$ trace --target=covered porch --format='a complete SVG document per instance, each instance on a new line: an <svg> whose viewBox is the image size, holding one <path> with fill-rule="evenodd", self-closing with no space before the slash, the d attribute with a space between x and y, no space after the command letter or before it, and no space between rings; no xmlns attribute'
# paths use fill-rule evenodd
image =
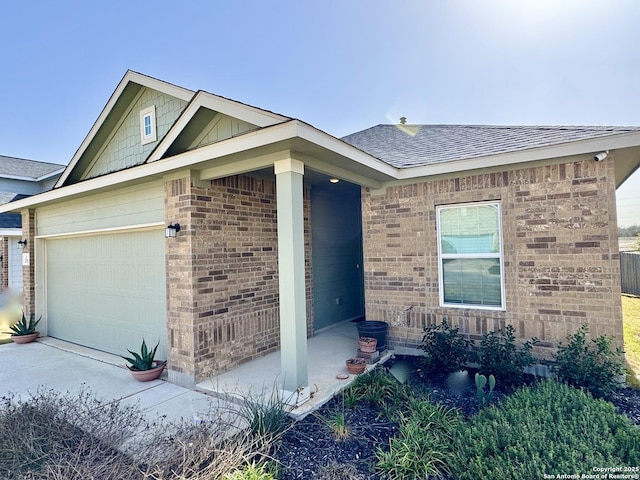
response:
<svg viewBox="0 0 640 480"><path fill-rule="evenodd" d="M345 321L322 330L307 340L307 363L310 394L309 400L291 409L291 415L296 418L301 418L314 411L355 380L356 375L349 375L345 366L345 361L349 358L355 356L358 348L358 334L356 322ZM248 362L234 369L215 375L208 379L200 382L195 386L196 390L239 403L246 398L263 399L268 400L274 395L280 395L282 382L281 351L276 351L265 356ZM392 353L388 349L376 364L384 363L391 357ZM338 379L339 373L348 375L346 379ZM376 365L367 365L367 371L371 369Z"/></svg>

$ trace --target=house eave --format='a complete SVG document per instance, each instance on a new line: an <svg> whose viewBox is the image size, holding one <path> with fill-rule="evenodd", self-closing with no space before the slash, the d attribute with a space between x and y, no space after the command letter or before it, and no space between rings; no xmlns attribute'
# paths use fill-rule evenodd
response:
<svg viewBox="0 0 640 480"><path fill-rule="evenodd" d="M484 168L499 167L579 155L599 153L603 151L628 149L640 147L640 132L628 133L587 139L555 145L485 156L456 160L428 165L398 169L398 179L402 180L483 169ZM616 174L617 185L621 184L640 164L640 157L638 157L634 168L620 180Z"/></svg>
<svg viewBox="0 0 640 480"><path fill-rule="evenodd" d="M62 167L62 168L36 178L35 181L39 181L38 182L46 180L62 174L65 170L65 167Z"/></svg>
<svg viewBox="0 0 640 480"><path fill-rule="evenodd" d="M290 120L289 118L248 105L208 93L204 91L198 91L184 110L171 129L167 133L148 158L145 163L151 163L160 160L166 153L176 139L193 118L200 108L205 108L209 110L243 120L262 128L270 126Z"/></svg>
<svg viewBox="0 0 640 480"><path fill-rule="evenodd" d="M39 182L56 176L60 174L64 171L65 167L61 167L61 168L52 172L37 177L18 175L4 174L0 175L0 178L32 182Z"/></svg>
<svg viewBox="0 0 640 480"><path fill-rule="evenodd" d="M371 186L378 186L380 181L395 179L396 169L327 134L297 120L291 120L232 138L171 157L75 183L0 206L0 212L14 212L50 203L107 188L113 188L155 177L162 177L178 170L211 168L216 165L232 165L225 175L249 171L241 161L234 167L233 162L240 158L249 159L262 156L266 153L285 150L300 153L314 159L318 158L324 169L338 168L352 170L344 165L345 161L353 161L355 172L364 183L370 177ZM261 168L263 164L256 164L254 168ZM324 153L329 161L324 160Z"/></svg>
<svg viewBox="0 0 640 480"><path fill-rule="evenodd" d="M208 170L205 177L243 173L265 167L264 161L251 162L252 158L265 160L267 155L283 151L299 154L304 158L309 167L328 174L333 173L355 183L373 188L379 188L389 182L508 166L558 158L597 153L607 150L616 150L625 157L619 180L617 163L616 181L618 185L640 165L640 132L606 136L551 146L447 162L425 166L398 169L308 124L296 119L266 127L170 157L62 187L24 199L0 206L0 213L20 210L101 189L142 181L147 178L163 176L182 169Z"/></svg>

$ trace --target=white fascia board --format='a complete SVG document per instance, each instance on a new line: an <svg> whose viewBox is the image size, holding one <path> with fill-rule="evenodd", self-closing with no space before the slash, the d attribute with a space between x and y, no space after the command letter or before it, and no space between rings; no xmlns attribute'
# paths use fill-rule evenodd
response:
<svg viewBox="0 0 640 480"><path fill-rule="evenodd" d="M312 158L294 151L291 157L298 159L311 169L317 172L351 182L355 184L371 188L375 190L380 189L383 183L370 178L356 173L352 171L329 163L316 158Z"/></svg>
<svg viewBox="0 0 640 480"><path fill-rule="evenodd" d="M42 181L53 177L57 175L59 175L63 173L65 169L65 167L64 166L57 170L49 173L36 178L36 181Z"/></svg>
<svg viewBox="0 0 640 480"><path fill-rule="evenodd" d="M395 179L397 179L400 171L399 169L388 164L341 140L311 126L302 122L295 120L297 127L297 136L324 148L325 148L345 157L349 158L358 163Z"/></svg>
<svg viewBox="0 0 640 480"><path fill-rule="evenodd" d="M15 211L53 201L124 183L164 174L172 171L191 167L202 162L270 144L278 141L290 139L297 129L288 122L245 134L187 152L159 161L142 165L55 189L20 200L0 205L0 213Z"/></svg>
<svg viewBox="0 0 640 480"><path fill-rule="evenodd" d="M222 97L204 91L200 91L198 95L197 103L201 106L213 111L215 111L231 117L237 118L260 127L265 127L270 126L290 120L290 118L286 117L239 102Z"/></svg>
<svg viewBox="0 0 640 480"><path fill-rule="evenodd" d="M53 177L64 172L65 168L63 165L61 168L52 172L43 175L39 177L28 176L5 174L0 174L0 178L24 181L37 182Z"/></svg>
<svg viewBox="0 0 640 480"><path fill-rule="evenodd" d="M72 158L65 170L56 183L55 187L62 186L70 174L108 116L126 87L131 82L173 96L185 101L189 101L193 96L194 92L184 88L128 70L112 94L99 116L94 123L89 132Z"/></svg>
<svg viewBox="0 0 640 480"><path fill-rule="evenodd" d="M246 173L267 167L273 167L274 163L280 161L288 159L292 157L291 152L287 151L282 151L259 156L248 159L236 161L229 163L225 163L200 170L199 180L204 181L235 175Z"/></svg>
<svg viewBox="0 0 640 480"><path fill-rule="evenodd" d="M321 146L329 148L337 153L351 153L354 160L370 166L386 166L385 172L397 170L385 164L345 143L296 120L291 121L251 132L174 156L169 158L87 180L78 183L55 189L4 205L0 205L0 213L15 211L34 206L124 183L164 174L177 170L192 167L200 163L256 148L299 137L308 139L314 138L322 142Z"/></svg>
<svg viewBox="0 0 640 480"><path fill-rule="evenodd" d="M148 159L147 163L159 161L201 107L206 108L212 111L248 122L262 128L278 124L289 120L288 118L247 105L217 96L204 91L199 91L158 145Z"/></svg>
<svg viewBox="0 0 640 480"><path fill-rule="evenodd" d="M400 169L398 179L407 179L480 169L492 167L513 165L535 161L585 154L597 153L607 150L640 146L640 132L629 133L593 138L556 145L494 155L445 162L422 166Z"/></svg>
<svg viewBox="0 0 640 480"><path fill-rule="evenodd" d="M182 87L130 70L125 75L124 80L130 81L140 85L180 99L184 101L189 101L193 96L195 92L192 90Z"/></svg>
<svg viewBox="0 0 640 480"><path fill-rule="evenodd" d="M3 229L0 229L0 237L5 237L22 236L22 230L20 229L16 229L7 228Z"/></svg>
<svg viewBox="0 0 640 480"><path fill-rule="evenodd" d="M1 176L0 174L0 178L14 180L26 181L31 182L37 182L38 180L37 178L25 176L6 174L2 174Z"/></svg>

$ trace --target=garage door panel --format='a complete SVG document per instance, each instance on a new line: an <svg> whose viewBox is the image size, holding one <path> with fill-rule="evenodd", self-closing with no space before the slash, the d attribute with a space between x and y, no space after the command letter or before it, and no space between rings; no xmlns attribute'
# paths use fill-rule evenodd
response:
<svg viewBox="0 0 640 480"><path fill-rule="evenodd" d="M47 240L47 314L49 335L59 338L116 354L125 354L127 348L137 349L143 337L150 345L160 341L158 358L166 358L166 298L164 248L164 236L162 230L153 230Z"/></svg>

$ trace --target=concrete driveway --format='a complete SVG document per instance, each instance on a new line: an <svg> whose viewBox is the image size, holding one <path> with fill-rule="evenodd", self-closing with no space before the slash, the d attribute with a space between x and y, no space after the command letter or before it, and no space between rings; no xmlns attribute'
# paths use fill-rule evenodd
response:
<svg viewBox="0 0 640 480"><path fill-rule="evenodd" d="M142 383L133 379L126 368L124 360L117 356L100 352L50 338L44 337L33 343L24 345L8 344L0 345L0 397L12 393L20 398L27 398L39 388L51 389L63 393L76 393L83 389L89 390L101 399L138 404L150 421L162 416L168 421L198 421L213 417L213 413L229 406L217 398L171 384L161 379Z"/></svg>

